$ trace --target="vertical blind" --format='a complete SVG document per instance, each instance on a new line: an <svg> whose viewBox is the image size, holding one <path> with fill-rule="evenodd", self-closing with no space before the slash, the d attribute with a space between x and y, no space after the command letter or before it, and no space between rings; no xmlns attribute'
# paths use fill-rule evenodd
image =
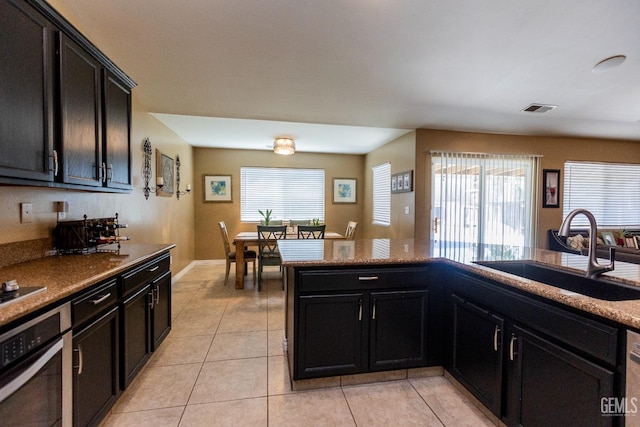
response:
<svg viewBox="0 0 640 427"><path fill-rule="evenodd" d="M372 168L373 178L373 224L386 226L390 226L390 217L391 195L390 185L391 173L391 167L390 163L385 163Z"/></svg>
<svg viewBox="0 0 640 427"><path fill-rule="evenodd" d="M589 210L595 217L599 227L620 228L640 228L640 203L638 198L640 194L640 164L614 164L608 163L567 161L564 165L563 219L574 209L581 208ZM588 220L583 215L578 215L572 222L572 227L589 227Z"/></svg>
<svg viewBox="0 0 640 427"><path fill-rule="evenodd" d="M445 152L432 152L432 234L433 246L440 254L453 253L465 253L472 257L480 255L484 256L499 255L503 257L508 253L516 254L524 246L535 246L536 225L534 204L536 191L535 186L539 161L538 156L505 155Z"/></svg>
<svg viewBox="0 0 640 427"><path fill-rule="evenodd" d="M258 167L241 167L241 221L252 222L257 222L263 219L258 211L273 210L271 219L312 219L316 218L324 221L325 199L325 171L320 169L271 168Z"/></svg>

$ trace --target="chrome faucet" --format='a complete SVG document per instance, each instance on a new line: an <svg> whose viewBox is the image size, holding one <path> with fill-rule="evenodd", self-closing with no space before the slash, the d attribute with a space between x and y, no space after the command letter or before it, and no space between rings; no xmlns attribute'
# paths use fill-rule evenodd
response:
<svg viewBox="0 0 640 427"><path fill-rule="evenodd" d="M605 272L614 270L615 256L615 248L611 247L609 248L610 254L609 252L610 263L607 265L602 265L597 262L597 225L596 220L592 213L585 209L576 209L571 211L563 221L558 232L558 236L568 237L570 229L570 224L572 220L576 215L581 213L586 216L590 224L589 236L590 240L588 251L588 256L589 260L587 269L586 276L590 278L596 278L600 275Z"/></svg>

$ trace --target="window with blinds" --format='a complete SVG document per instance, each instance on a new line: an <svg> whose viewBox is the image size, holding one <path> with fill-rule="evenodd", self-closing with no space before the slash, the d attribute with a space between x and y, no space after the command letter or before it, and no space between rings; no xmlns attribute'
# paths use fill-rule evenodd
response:
<svg viewBox="0 0 640 427"><path fill-rule="evenodd" d="M258 222L264 219L258 211L273 210L271 219L312 219L317 218L324 222L325 208L325 171L320 169L270 168L260 167L241 167L241 222Z"/></svg>
<svg viewBox="0 0 640 427"><path fill-rule="evenodd" d="M595 217L599 227L616 228L640 228L640 205L638 197L640 193L640 164L621 164L567 161L564 165L563 219L574 209L581 208L589 210ZM589 224L587 218L579 214L572 222L572 228L588 228Z"/></svg>
<svg viewBox="0 0 640 427"><path fill-rule="evenodd" d="M518 255L525 246L535 247L536 224L535 215L535 184L539 166L539 158L535 156L505 155L445 152L432 152L432 245L437 255L463 254L470 259L479 256L491 256L498 255L503 258Z"/></svg>
<svg viewBox="0 0 640 427"><path fill-rule="evenodd" d="M390 163L386 163L372 167L373 177L373 224L385 226L390 226L391 189L390 191L391 167Z"/></svg>

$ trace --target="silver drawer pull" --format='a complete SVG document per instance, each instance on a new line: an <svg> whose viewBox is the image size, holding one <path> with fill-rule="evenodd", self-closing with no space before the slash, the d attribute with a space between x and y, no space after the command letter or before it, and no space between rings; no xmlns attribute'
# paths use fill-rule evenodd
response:
<svg viewBox="0 0 640 427"><path fill-rule="evenodd" d="M99 298L95 300L92 300L93 305L97 305L101 303L107 299L111 296L111 293L107 293L107 294L102 296Z"/></svg>
<svg viewBox="0 0 640 427"><path fill-rule="evenodd" d="M159 265L156 266L146 271L150 272L153 272L159 269Z"/></svg>
<svg viewBox="0 0 640 427"><path fill-rule="evenodd" d="M378 276L361 276L357 279L360 281L371 281L378 280Z"/></svg>
<svg viewBox="0 0 640 427"><path fill-rule="evenodd" d="M497 325L495 325L493 343L494 349L497 353L498 349L498 335L500 331L501 331L499 326Z"/></svg>
<svg viewBox="0 0 640 427"><path fill-rule="evenodd" d="M513 333L510 341L509 354L509 360L514 362L515 356L518 353L514 351L514 345L517 338Z"/></svg>

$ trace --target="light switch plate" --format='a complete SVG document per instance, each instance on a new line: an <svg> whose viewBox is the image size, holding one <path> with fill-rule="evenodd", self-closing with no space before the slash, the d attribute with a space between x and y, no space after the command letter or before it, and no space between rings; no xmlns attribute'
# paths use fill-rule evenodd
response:
<svg viewBox="0 0 640 427"><path fill-rule="evenodd" d="M21 223L29 223L33 222L33 208L32 203L21 203Z"/></svg>

